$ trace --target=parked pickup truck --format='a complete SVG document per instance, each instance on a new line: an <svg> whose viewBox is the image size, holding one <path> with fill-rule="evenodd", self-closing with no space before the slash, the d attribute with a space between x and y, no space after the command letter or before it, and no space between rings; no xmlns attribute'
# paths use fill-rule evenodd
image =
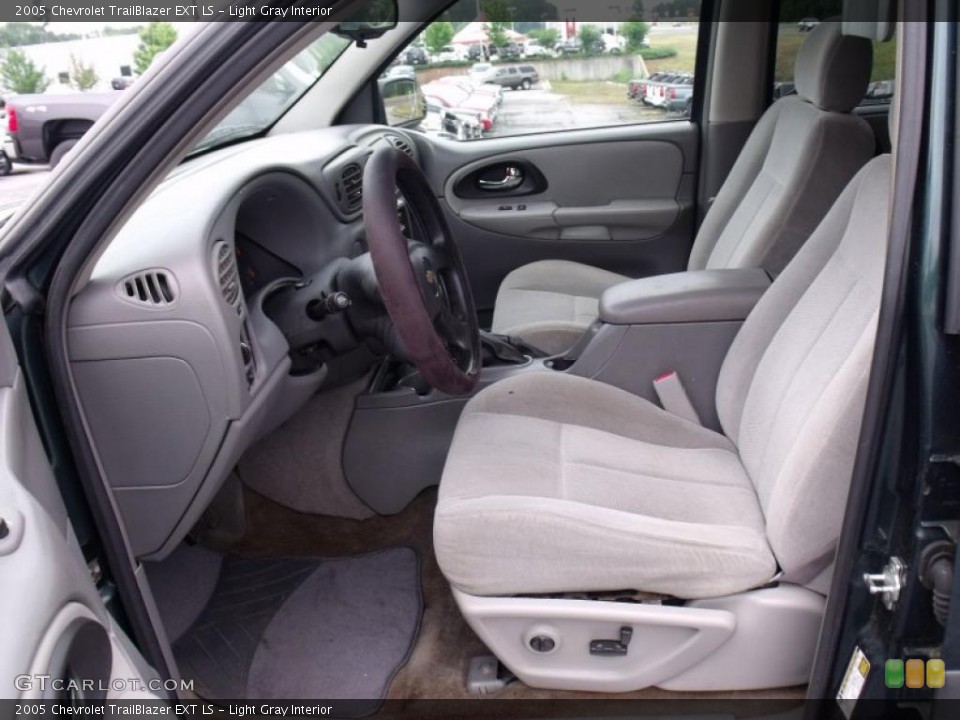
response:
<svg viewBox="0 0 960 720"><path fill-rule="evenodd" d="M120 96L119 92L97 93L46 94L40 95L15 95L7 99L7 131L11 141L9 145L13 160L19 163L48 164L54 168L94 123Z"/></svg>
<svg viewBox="0 0 960 720"><path fill-rule="evenodd" d="M684 107L693 95L693 75L686 73L677 73L673 74L666 74L658 78L649 80L641 84L638 96L644 104L665 109L669 112L678 110Z"/></svg>

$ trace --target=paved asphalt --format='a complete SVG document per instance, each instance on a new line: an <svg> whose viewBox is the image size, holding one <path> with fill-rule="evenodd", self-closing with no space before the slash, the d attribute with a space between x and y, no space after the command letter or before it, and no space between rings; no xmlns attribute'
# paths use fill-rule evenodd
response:
<svg viewBox="0 0 960 720"><path fill-rule="evenodd" d="M607 103L579 102L550 90L549 82L545 82L528 91L505 91L503 101L491 136L498 137L581 128L592 128L652 121L664 119L662 111L646 107L636 102Z"/></svg>
<svg viewBox="0 0 960 720"><path fill-rule="evenodd" d="M44 166L31 166L15 165L12 174L5 176L0 176L0 211L15 209L29 200L34 193L46 179L48 175L48 169Z"/></svg>

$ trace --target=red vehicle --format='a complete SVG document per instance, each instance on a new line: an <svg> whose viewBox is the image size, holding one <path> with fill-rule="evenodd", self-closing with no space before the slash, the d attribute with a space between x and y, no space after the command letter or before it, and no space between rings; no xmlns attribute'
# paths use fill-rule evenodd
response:
<svg viewBox="0 0 960 720"><path fill-rule="evenodd" d="M473 91L466 90L457 85L446 83L435 83L424 86L423 91L426 96L433 98L441 105L448 109L460 109L478 112L484 133L492 130L497 111L497 102L495 97Z"/></svg>
<svg viewBox="0 0 960 720"><path fill-rule="evenodd" d="M476 93L493 97L496 101L498 105L502 102L503 96L503 87L490 83L483 82L479 83L472 80L467 76L463 75L450 75L441 77L434 81L436 83L441 83L455 86L467 92Z"/></svg>

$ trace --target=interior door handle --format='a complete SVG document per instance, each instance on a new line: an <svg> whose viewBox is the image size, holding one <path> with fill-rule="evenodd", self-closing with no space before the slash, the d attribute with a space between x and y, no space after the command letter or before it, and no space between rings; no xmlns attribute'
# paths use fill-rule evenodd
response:
<svg viewBox="0 0 960 720"><path fill-rule="evenodd" d="M524 180L524 176L520 168L515 166L507 166L505 169L505 176L500 180L494 180L478 179L478 186L482 189L489 192L500 192L514 189L520 186Z"/></svg>

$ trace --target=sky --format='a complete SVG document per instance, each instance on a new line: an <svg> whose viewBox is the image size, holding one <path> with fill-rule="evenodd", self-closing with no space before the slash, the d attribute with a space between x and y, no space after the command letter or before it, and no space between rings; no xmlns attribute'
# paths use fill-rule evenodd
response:
<svg viewBox="0 0 960 720"><path fill-rule="evenodd" d="M135 27L145 24L141 22L110 22L106 23L92 22L50 22L45 26L48 31L60 34L86 34L100 30L108 26L116 28ZM186 34L199 24L192 22L170 22L176 28L179 36ZM1 26L7 23L0 23Z"/></svg>

